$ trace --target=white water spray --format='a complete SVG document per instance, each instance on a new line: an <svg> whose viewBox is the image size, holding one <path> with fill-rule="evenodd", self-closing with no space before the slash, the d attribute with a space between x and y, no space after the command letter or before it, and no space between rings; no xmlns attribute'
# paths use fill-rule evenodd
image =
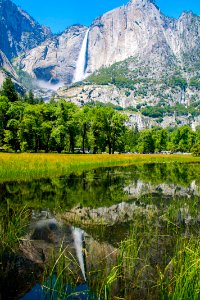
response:
<svg viewBox="0 0 200 300"><path fill-rule="evenodd" d="M81 80L85 79L85 71L87 56L87 50L88 40L89 28L86 32L81 48L80 53L79 51L79 56L76 64L76 68L73 81L74 82L83 81Z"/></svg>
<svg viewBox="0 0 200 300"><path fill-rule="evenodd" d="M81 229L73 227L72 228L72 233L74 240L74 244L76 252L76 253L79 263L85 282L86 281L85 266L84 262L83 247L83 243L84 233Z"/></svg>

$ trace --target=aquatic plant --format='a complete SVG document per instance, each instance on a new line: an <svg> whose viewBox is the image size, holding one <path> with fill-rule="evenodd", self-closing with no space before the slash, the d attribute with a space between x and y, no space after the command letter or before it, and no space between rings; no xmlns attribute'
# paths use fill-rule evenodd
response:
<svg viewBox="0 0 200 300"><path fill-rule="evenodd" d="M163 273L160 274L160 284L162 295L163 300L167 298L171 300L182 299L192 299L196 300L200 298L200 248L199 241L197 237L188 238L184 237L177 240L177 244L175 254L166 267Z"/></svg>
<svg viewBox="0 0 200 300"><path fill-rule="evenodd" d="M25 234L29 221L30 211L25 207L20 208L16 209L17 208L13 208L9 205L9 201L7 201L7 209L1 210L0 215L0 254L2 254L6 251L10 252L16 250L16 246L17 248L21 237Z"/></svg>

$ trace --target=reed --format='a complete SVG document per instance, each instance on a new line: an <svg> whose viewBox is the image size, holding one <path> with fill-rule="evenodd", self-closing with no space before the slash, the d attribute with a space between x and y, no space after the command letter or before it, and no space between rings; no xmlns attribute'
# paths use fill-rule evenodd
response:
<svg viewBox="0 0 200 300"><path fill-rule="evenodd" d="M7 201L7 210L5 210L1 211L0 216L0 254L2 254L6 251L10 252L15 251L15 250L18 246L21 237L25 234L29 221L29 215L30 215L29 211L26 207L15 209L17 208L13 209L9 204L9 201Z"/></svg>
<svg viewBox="0 0 200 300"><path fill-rule="evenodd" d="M42 286L44 298L53 299L72 299L70 298L79 294L76 290L77 283L83 281L80 277L80 267L78 263L77 259L67 246L64 245L64 243L61 243L60 247L57 249L53 247L52 252L49 256L45 269L43 276L42 282ZM87 290L82 293L87 292Z"/></svg>
<svg viewBox="0 0 200 300"><path fill-rule="evenodd" d="M163 300L167 298L171 300L182 299L193 299L195 300L200 299L200 247L198 238L191 237L193 238L182 238L178 239L175 254L166 267L164 272L161 276L161 280L160 284L162 297Z"/></svg>
<svg viewBox="0 0 200 300"><path fill-rule="evenodd" d="M196 300L200 298L200 248L198 239L199 231L193 229L195 223L179 222L180 207L187 207L187 214L194 214L198 217L197 211L195 214L195 208L196 204L186 205L187 199L182 200L179 204L174 200L169 206L160 211L160 216L167 215L164 219L155 214L153 217L150 211L149 215L137 216L133 216L134 220L131 226L129 236L120 243L117 253L117 258L109 268L101 266L98 269L98 275L93 282L93 289L98 293L99 297L103 296L106 299L168 299L172 300L183 299L194 299ZM97 274L94 270L92 277Z"/></svg>

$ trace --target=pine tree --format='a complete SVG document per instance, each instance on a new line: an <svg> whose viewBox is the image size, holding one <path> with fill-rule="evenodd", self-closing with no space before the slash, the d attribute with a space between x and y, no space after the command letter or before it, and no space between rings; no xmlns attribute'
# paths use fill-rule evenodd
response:
<svg viewBox="0 0 200 300"><path fill-rule="evenodd" d="M10 102L14 102L18 100L18 95L16 91L13 83L11 79L12 78L6 78L4 82L3 83L1 93L2 96L6 96Z"/></svg>

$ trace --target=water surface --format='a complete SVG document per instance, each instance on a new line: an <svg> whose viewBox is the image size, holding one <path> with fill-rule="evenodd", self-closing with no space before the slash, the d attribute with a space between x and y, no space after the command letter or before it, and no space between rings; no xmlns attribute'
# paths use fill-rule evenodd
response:
<svg viewBox="0 0 200 300"><path fill-rule="evenodd" d="M7 278L3 277L1 288L2 299L14 299L23 295L23 299L30 299L30 289L34 288L31 293L41 288L40 284L43 271L42 266L49 250L54 246L57 250L62 243L68 245L81 267L78 272L80 277L80 288L87 279L88 273L95 265L94 260L99 261L106 256L109 251L114 253L122 241L129 236L130 230L137 218L139 222L147 217L151 213L153 217L157 216L162 230L162 222L168 213L168 208L172 207L176 213L173 220L179 224L198 226L198 212L200 204L199 198L200 194L200 171L199 164L152 164L150 165L136 165L124 167L102 168L85 172L81 174L73 174L52 179L35 180L24 182L11 182L0 184L0 194L1 208L0 215L2 224L5 220L9 210L10 216L17 209L25 207L30 210L30 223L27 229L27 239L34 239L33 249L41 249L40 257L41 261L29 270L34 274L28 278L20 277L21 282L14 280L13 276L19 275L19 269L13 268L14 272L7 273ZM13 253L6 261L6 266L17 263L21 269L28 264L28 260L20 263ZM164 249L169 253L174 251L171 241L166 239L162 243ZM81 249L85 241L89 259L84 264ZM82 232L84 232L85 240L82 240ZM24 241L23 252L27 247ZM30 248L27 255L30 260ZM37 254L32 259L36 261ZM111 261L105 260L108 265ZM69 284L66 278L66 286ZM55 222L51 220L55 217Z"/></svg>

